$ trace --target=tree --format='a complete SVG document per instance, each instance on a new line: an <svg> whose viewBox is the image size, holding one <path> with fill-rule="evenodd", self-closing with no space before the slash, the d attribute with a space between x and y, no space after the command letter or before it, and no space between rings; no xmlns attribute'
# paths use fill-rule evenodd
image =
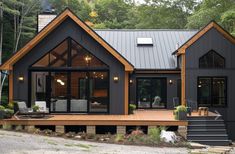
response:
<svg viewBox="0 0 235 154"><path fill-rule="evenodd" d="M234 27L234 22L231 21L231 19L234 19L234 13L233 13L235 9L235 1L233 0L203 0L201 4L200 4L192 15L188 18L188 22L186 26L188 28L198 29L204 26L212 20L214 20L219 23L223 25L226 24L231 24L229 30L232 27Z"/></svg>

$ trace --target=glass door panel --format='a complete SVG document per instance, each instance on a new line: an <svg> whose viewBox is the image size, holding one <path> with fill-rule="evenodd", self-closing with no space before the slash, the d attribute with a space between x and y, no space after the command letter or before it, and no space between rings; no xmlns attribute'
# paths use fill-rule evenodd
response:
<svg viewBox="0 0 235 154"><path fill-rule="evenodd" d="M151 104L151 79L138 79L137 82L138 86L137 90L138 100L137 99L138 103L138 107L141 108L150 108Z"/></svg>
<svg viewBox="0 0 235 154"><path fill-rule="evenodd" d="M67 86L68 88L67 77L67 73L65 72L51 72L51 104L50 106L51 112L67 112L68 99Z"/></svg>
<svg viewBox="0 0 235 154"><path fill-rule="evenodd" d="M152 82L152 89L153 87L152 94L152 108L165 108L166 104L166 86L167 82L166 84L166 79L153 79Z"/></svg>
<svg viewBox="0 0 235 154"><path fill-rule="evenodd" d="M46 80L47 80L49 73L47 72L32 72L31 77L31 106L33 106L34 105L36 101L45 101L46 103L47 99L47 94L48 94L46 86L47 84Z"/></svg>
<svg viewBox="0 0 235 154"><path fill-rule="evenodd" d="M137 79L137 102L138 108L165 108L166 106L167 93L166 90L167 83L165 78L140 78L142 79Z"/></svg>
<svg viewBox="0 0 235 154"><path fill-rule="evenodd" d="M87 85L88 77L86 72L71 72L71 93L70 110L72 112L87 112L87 104L88 100L87 95Z"/></svg>
<svg viewBox="0 0 235 154"><path fill-rule="evenodd" d="M108 100L109 102L108 95L109 84L108 73L106 72L89 72L89 79L90 77L89 86L89 103L89 108L90 112L107 112L108 110Z"/></svg>

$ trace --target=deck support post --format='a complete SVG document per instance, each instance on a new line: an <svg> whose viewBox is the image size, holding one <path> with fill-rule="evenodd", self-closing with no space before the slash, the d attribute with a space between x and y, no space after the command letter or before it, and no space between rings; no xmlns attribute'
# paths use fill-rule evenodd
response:
<svg viewBox="0 0 235 154"><path fill-rule="evenodd" d="M116 133L119 134L125 135L126 133L126 126L118 126L117 125L116 130L117 128Z"/></svg>
<svg viewBox="0 0 235 154"><path fill-rule="evenodd" d="M185 139L187 139L187 126L178 126L178 133Z"/></svg>
<svg viewBox="0 0 235 154"><path fill-rule="evenodd" d="M33 125L29 125L31 126L25 126L25 130L29 132L33 132L35 130L35 126Z"/></svg>
<svg viewBox="0 0 235 154"><path fill-rule="evenodd" d="M156 127L158 126L148 126L148 132L147 132L149 135L150 129L158 128Z"/></svg>
<svg viewBox="0 0 235 154"><path fill-rule="evenodd" d="M89 134L96 134L96 126L86 126L86 133Z"/></svg>
<svg viewBox="0 0 235 154"><path fill-rule="evenodd" d="M64 126L63 126L57 125L59 126L55 126L55 131L58 133L63 133L61 134L65 133L65 129Z"/></svg>

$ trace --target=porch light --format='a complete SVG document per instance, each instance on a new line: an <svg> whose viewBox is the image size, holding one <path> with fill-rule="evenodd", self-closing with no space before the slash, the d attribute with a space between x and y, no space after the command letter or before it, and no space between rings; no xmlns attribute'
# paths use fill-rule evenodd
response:
<svg viewBox="0 0 235 154"><path fill-rule="evenodd" d="M91 61L91 57L87 55L84 59L87 63L90 61Z"/></svg>
<svg viewBox="0 0 235 154"><path fill-rule="evenodd" d="M131 78L129 82L131 85L133 82L133 80Z"/></svg>
<svg viewBox="0 0 235 154"><path fill-rule="evenodd" d="M21 83L22 82L24 81L24 77L23 76L19 76L18 79Z"/></svg>
<svg viewBox="0 0 235 154"><path fill-rule="evenodd" d="M114 82L118 82L119 78L118 76L114 76L113 78Z"/></svg>
<svg viewBox="0 0 235 154"><path fill-rule="evenodd" d="M169 80L169 84L173 84L173 80Z"/></svg>

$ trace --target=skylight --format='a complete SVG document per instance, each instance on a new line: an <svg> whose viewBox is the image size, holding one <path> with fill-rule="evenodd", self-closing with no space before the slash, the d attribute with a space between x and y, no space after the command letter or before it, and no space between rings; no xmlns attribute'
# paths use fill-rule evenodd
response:
<svg viewBox="0 0 235 154"><path fill-rule="evenodd" d="M137 45L140 46L153 46L153 42L152 38L149 38L145 37L147 38L142 37L138 37L140 38L137 38Z"/></svg>

